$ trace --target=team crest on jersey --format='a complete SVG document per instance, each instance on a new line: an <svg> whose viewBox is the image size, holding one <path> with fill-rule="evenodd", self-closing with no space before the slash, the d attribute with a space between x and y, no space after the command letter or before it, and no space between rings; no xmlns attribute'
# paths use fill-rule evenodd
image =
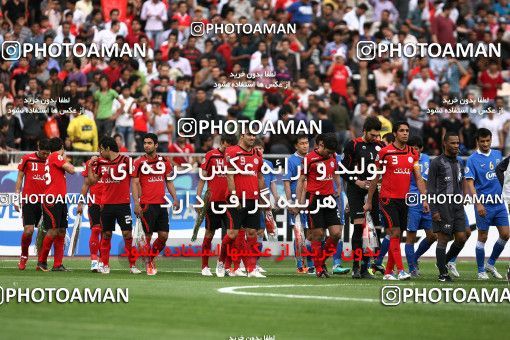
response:
<svg viewBox="0 0 510 340"><path fill-rule="evenodd" d="M412 164L414 160L413 157L409 156L408 159L409 163L411 163Z"/></svg>
<svg viewBox="0 0 510 340"><path fill-rule="evenodd" d="M334 167L335 164L334 161L331 161L330 166L333 167Z"/></svg>
<svg viewBox="0 0 510 340"><path fill-rule="evenodd" d="M57 157L59 161L62 161L63 160L63 156L62 155L58 155L58 157Z"/></svg>
<svg viewBox="0 0 510 340"><path fill-rule="evenodd" d="M257 165L258 165L259 162L258 159L255 158L254 160L254 164Z"/></svg>
<svg viewBox="0 0 510 340"><path fill-rule="evenodd" d="M465 174L469 173L470 170L469 167L466 166L465 169Z"/></svg>

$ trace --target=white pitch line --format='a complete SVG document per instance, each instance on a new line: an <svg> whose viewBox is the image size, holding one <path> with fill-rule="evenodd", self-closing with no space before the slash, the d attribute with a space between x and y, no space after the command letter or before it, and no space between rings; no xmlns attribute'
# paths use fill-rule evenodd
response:
<svg viewBox="0 0 510 340"><path fill-rule="evenodd" d="M247 289L270 288L310 287L335 286L341 286L344 284L337 284L315 285L310 284L300 285L291 284L287 285L266 285L246 286L226 287L218 289L218 293L233 294L237 295L254 296L279 297L295 299L310 299L325 300L346 301L369 302L380 302L380 300L367 298L352 298L348 297L328 296L301 295L293 294L264 293L238 291L238 289Z"/></svg>

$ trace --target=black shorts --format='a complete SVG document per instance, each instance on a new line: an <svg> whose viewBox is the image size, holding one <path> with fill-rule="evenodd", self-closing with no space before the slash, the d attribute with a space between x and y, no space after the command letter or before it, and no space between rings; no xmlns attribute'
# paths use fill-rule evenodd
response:
<svg viewBox="0 0 510 340"><path fill-rule="evenodd" d="M228 211L223 214L214 213L211 207L209 207L206 212L205 219L205 228L210 231L214 231L224 227L228 228L233 228L233 221L229 217L229 213ZM215 210L222 210L217 206L220 204L225 204L225 202L211 202L211 205L214 205ZM231 226L232 223L232 227Z"/></svg>
<svg viewBox="0 0 510 340"><path fill-rule="evenodd" d="M321 228L325 229L331 226L337 225L341 225L341 219L340 212L338 208L339 207L331 208L322 207L315 213L312 212L317 209L318 202L322 202L326 197L332 197L336 204L337 200L331 195L311 195L307 192L306 197L309 201L308 212L308 225L310 229Z"/></svg>
<svg viewBox="0 0 510 340"><path fill-rule="evenodd" d="M121 231L132 230L132 220L130 204L104 204L101 209L101 224L103 231L115 231L115 221L119 224Z"/></svg>
<svg viewBox="0 0 510 340"><path fill-rule="evenodd" d="M161 204L141 204L142 212L140 216L143 228L146 233L152 233L161 231L163 232L169 232L169 216L168 211L166 207L162 207Z"/></svg>
<svg viewBox="0 0 510 340"><path fill-rule="evenodd" d="M43 212L42 211L42 204L40 203L27 203L22 205L22 214L23 226L32 225L37 226L39 222Z"/></svg>
<svg viewBox="0 0 510 340"><path fill-rule="evenodd" d="M100 214L101 210L100 205L96 204L93 204L88 207L88 214L90 223L90 227L101 226L101 219L100 221L101 216Z"/></svg>
<svg viewBox="0 0 510 340"><path fill-rule="evenodd" d="M228 225L229 229L233 229L238 230L241 228L249 228L258 230L260 227L260 210L255 211L255 212L250 214L249 211L253 211L255 208L255 200L251 199L247 199L245 203L245 207L237 208L228 208L226 213L229 220L229 224Z"/></svg>
<svg viewBox="0 0 510 340"><path fill-rule="evenodd" d="M44 203L42 204L43 208L43 219L44 229L67 228L68 226L68 209L66 203L58 202L59 203L50 204Z"/></svg>
<svg viewBox="0 0 510 340"><path fill-rule="evenodd" d="M382 218L384 222L384 226L390 230L394 227L398 227L402 231L407 230L408 218L408 207L405 202L405 199L384 198L380 198L380 209L382 213Z"/></svg>
<svg viewBox="0 0 510 340"><path fill-rule="evenodd" d="M432 222L433 233L441 232L445 234L450 235L457 232L464 232L471 227L466 226L465 214L463 205L439 205L439 211L441 218L441 222Z"/></svg>
<svg viewBox="0 0 510 340"><path fill-rule="evenodd" d="M368 190L362 189L357 186L357 185L349 183L347 186L347 198L349 206L349 211L351 223L354 223L354 220L360 218L364 218L365 213L363 207L365 203L365 199L368 193ZM379 195L377 190L373 193L372 202L372 206L371 215L374 225L379 227L380 223Z"/></svg>

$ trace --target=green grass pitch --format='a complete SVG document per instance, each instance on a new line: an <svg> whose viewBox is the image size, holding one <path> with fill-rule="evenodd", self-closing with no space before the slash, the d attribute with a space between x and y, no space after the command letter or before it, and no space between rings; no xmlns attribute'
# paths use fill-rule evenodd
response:
<svg viewBox="0 0 510 340"><path fill-rule="evenodd" d="M294 262L290 259L282 262L268 260L260 262L268 271L266 279L239 277L201 277L199 259L186 260L162 259L158 261L158 276L129 275L126 262L113 258L111 275L90 273L88 259L64 259L64 263L74 271L67 273L35 272L35 259L31 258L24 272L16 269L17 259L0 259L0 286L4 287L129 288L129 303L112 304L46 303L36 304L12 303L0 305L0 339L226 339L238 337L264 339L264 335L280 339L503 339L508 336L510 303L496 304L415 304L409 303L394 307L383 306L380 301L381 287L395 284L404 287L497 287L502 289L509 286L506 280L477 281L475 277L476 268L474 260L457 264L462 276L450 285L436 282L437 273L432 261L421 261L422 277L405 282L383 281L379 273L376 280L353 280L350 275L318 280L315 276L295 274ZM506 261L500 261L497 267L501 273L506 273ZM233 290L227 287L260 286ZM215 265L215 259L210 259L211 268Z"/></svg>

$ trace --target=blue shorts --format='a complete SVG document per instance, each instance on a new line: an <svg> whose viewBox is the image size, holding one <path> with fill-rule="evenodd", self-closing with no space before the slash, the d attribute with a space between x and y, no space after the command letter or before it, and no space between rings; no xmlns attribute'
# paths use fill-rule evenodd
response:
<svg viewBox="0 0 510 340"><path fill-rule="evenodd" d="M420 229L429 230L432 226L432 222L431 213L425 213L422 211L422 207L418 206L416 207L410 207L408 211L408 222L407 231L411 232L415 232Z"/></svg>
<svg viewBox="0 0 510 340"><path fill-rule="evenodd" d="M503 226L509 226L509 222L508 215L506 208L504 204L499 204L495 205L484 205L486 212L486 216L484 217L479 216L475 206L475 214L477 227L479 230L486 231L489 229L489 226L494 226L498 227Z"/></svg>

